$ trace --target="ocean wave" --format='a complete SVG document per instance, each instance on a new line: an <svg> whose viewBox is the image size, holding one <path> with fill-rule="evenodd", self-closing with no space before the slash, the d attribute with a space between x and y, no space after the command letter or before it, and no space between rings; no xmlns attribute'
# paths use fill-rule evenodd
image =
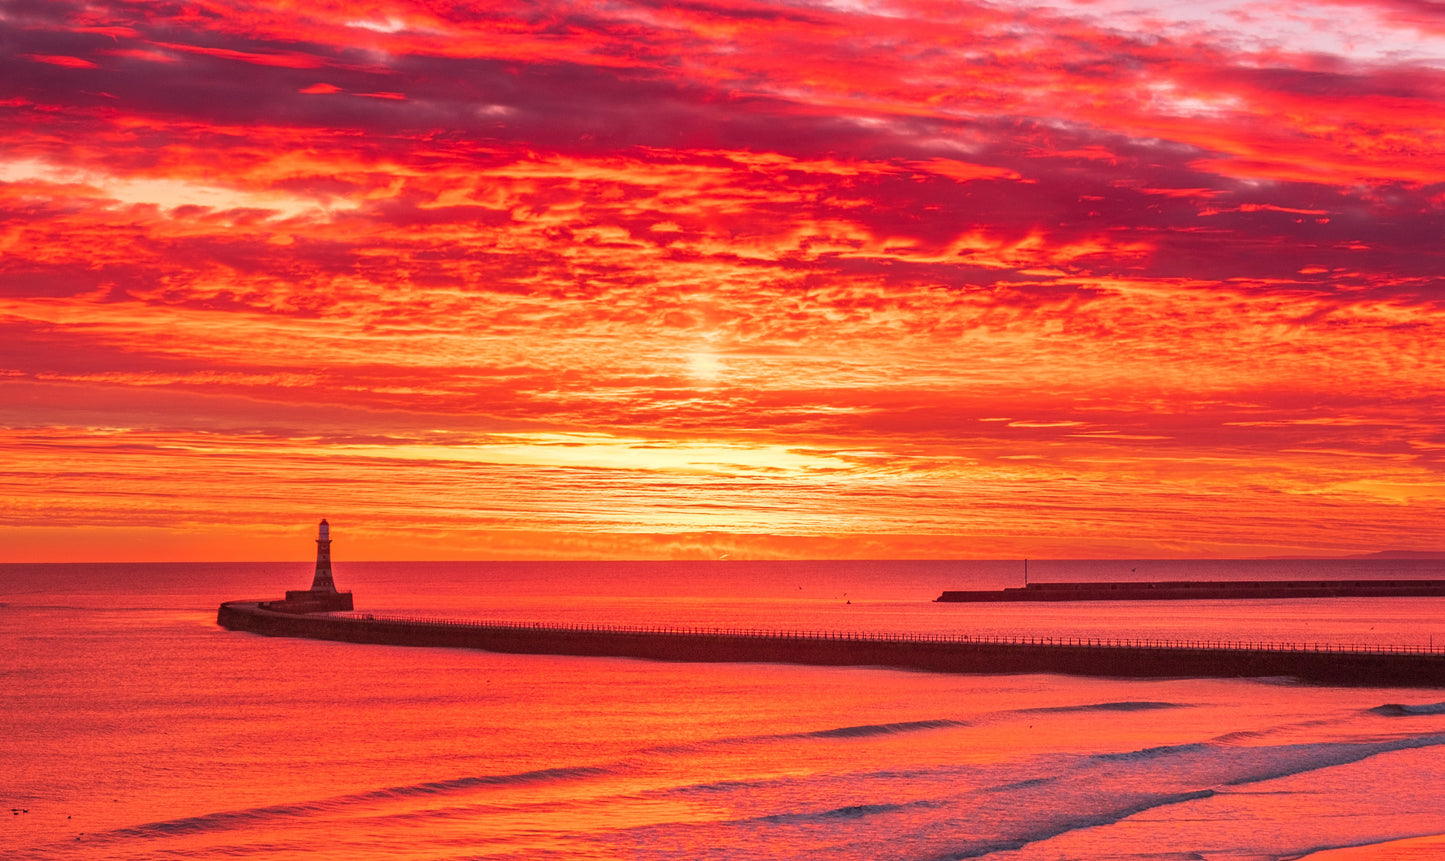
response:
<svg viewBox="0 0 1445 861"><path fill-rule="evenodd" d="M805 739L844 739L863 738L940 729L970 726L970 722L953 719L926 719L924 720L853 726L795 732L726 737L712 740L682 744L663 745L648 748L646 752L678 753L695 751L719 745L743 745Z"/></svg>
<svg viewBox="0 0 1445 861"><path fill-rule="evenodd" d="M968 726L967 722L949 719L926 720L845 727L775 736L773 738L855 738L904 733L935 729Z"/></svg>
<svg viewBox="0 0 1445 861"><path fill-rule="evenodd" d="M1260 730L1241 730L1223 734L1212 739L1215 744L1231 745L1265 738L1280 731L1277 727Z"/></svg>
<svg viewBox="0 0 1445 861"><path fill-rule="evenodd" d="M452 793L482 787L556 782L603 775L613 773L613 769L598 767L573 767L545 769L508 775L473 776L384 789L343 797L348 800L367 801Z"/></svg>
<svg viewBox="0 0 1445 861"><path fill-rule="evenodd" d="M984 787L979 790L980 792L997 794L1006 793L1035 788L1055 783L1059 779L1055 777L1038 777L1024 779L992 786Z"/></svg>
<svg viewBox="0 0 1445 861"><path fill-rule="evenodd" d="M1203 743L1186 743L1188 744L1160 746L1131 751L1102 753L1089 755L1089 759L1102 762L1122 762L1146 760L1183 754L1194 754L1210 750L1210 745Z"/></svg>
<svg viewBox="0 0 1445 861"><path fill-rule="evenodd" d="M1197 790L1156 795L1141 799L1135 799L1133 803L1108 811L1065 818L1044 824L1040 828L1012 837L982 842L937 856L931 861L962 861L995 853L1016 851L1031 844L1055 838L1074 831L1110 825L1143 812L1175 804L1210 798L1217 794L1215 790Z"/></svg>
<svg viewBox="0 0 1445 861"><path fill-rule="evenodd" d="M1339 723L1338 719L1333 717L1326 719L1315 719L1291 722L1253 730L1240 730L1222 734L1213 738L1211 742L1224 745L1232 745L1241 744L1285 733L1296 733L1302 730L1333 726Z"/></svg>
<svg viewBox="0 0 1445 861"><path fill-rule="evenodd" d="M1311 771L1349 764L1383 753L1445 745L1445 734L1429 734L1395 739L1364 742L1318 742L1271 746L1232 746L1215 742L1161 746L1129 751L1090 754L1081 758L1080 771L1090 771L1094 763L1114 766L1123 763L1139 763L1144 771L1162 771L1177 779L1207 781L1214 785L1234 786L1291 776Z"/></svg>
<svg viewBox="0 0 1445 861"><path fill-rule="evenodd" d="M841 807L815 811L772 814L755 818L750 821L773 824L816 823L840 820L857 819L923 807L937 807L939 802L922 800L903 803L882 803L849 805Z"/></svg>
<svg viewBox="0 0 1445 861"><path fill-rule="evenodd" d="M1241 770L1236 776L1222 783L1227 786L1237 786L1281 778L1354 763L1385 753L1445 745L1445 734L1427 735L1371 742L1333 743L1309 743L1268 748L1234 748L1238 755L1236 766Z"/></svg>
<svg viewBox="0 0 1445 861"><path fill-rule="evenodd" d="M88 835L89 842L160 838L179 835L234 830L280 819L304 818L395 799L460 793L479 788L546 783L588 778L612 773L612 769L597 767L574 767L545 769L506 775L482 775L385 788L323 799L212 813L134 826Z"/></svg>
<svg viewBox="0 0 1445 861"><path fill-rule="evenodd" d="M1105 712L1138 712L1192 707L1186 704L1146 701L1126 701L1081 705L1041 707L1018 710L1014 713L1023 714Z"/></svg>
<svg viewBox="0 0 1445 861"><path fill-rule="evenodd" d="M660 791L660 794L675 795L686 795L692 793L723 793L764 788L772 785L774 781L760 780L723 780L677 787Z"/></svg>
<svg viewBox="0 0 1445 861"><path fill-rule="evenodd" d="M1436 715L1445 714L1445 703L1414 705L1389 703L1367 710L1367 713L1392 717Z"/></svg>
<svg viewBox="0 0 1445 861"><path fill-rule="evenodd" d="M1316 846L1300 852L1281 857L1278 861L1305 861L1319 854L1344 849L1356 849L1369 847L1373 849L1384 850L1393 849L1401 853L1398 857L1427 857L1423 852L1412 855L1405 855L1413 849L1439 849L1434 845L1423 847L1410 845L1422 841L1428 841L1434 838L1445 838L1445 833L1433 831L1403 836L1387 836L1339 844L1329 844ZM1394 853L1380 857L1397 857Z"/></svg>
<svg viewBox="0 0 1445 861"><path fill-rule="evenodd" d="M970 726L969 722L951 719L928 719L924 720L871 725L864 725L795 732L723 737L714 739L652 746L642 749L641 753L674 755L699 752L719 746L747 745L806 739L842 739L863 738L929 730Z"/></svg>

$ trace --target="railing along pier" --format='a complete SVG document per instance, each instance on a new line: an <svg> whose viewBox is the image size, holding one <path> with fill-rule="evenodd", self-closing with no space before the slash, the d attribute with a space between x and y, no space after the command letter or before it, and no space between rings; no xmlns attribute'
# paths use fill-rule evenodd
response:
<svg viewBox="0 0 1445 861"><path fill-rule="evenodd" d="M1101 649L1250 652L1322 653L1386 655L1445 655L1445 645L1335 643L1331 642L1212 640L1127 637L959 634L825 630L790 630L662 625L658 626L575 622L534 622L347 613L334 615L361 622L484 631L526 631L555 634L600 634L683 637L764 639L781 641L818 640L841 642L958 645L1041 646Z"/></svg>

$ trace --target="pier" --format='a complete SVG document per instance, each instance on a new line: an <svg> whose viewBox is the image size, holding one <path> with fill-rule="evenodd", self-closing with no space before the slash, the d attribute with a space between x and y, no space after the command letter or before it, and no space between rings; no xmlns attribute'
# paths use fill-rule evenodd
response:
<svg viewBox="0 0 1445 861"><path fill-rule="evenodd" d="M1039 582L996 590L945 591L934 601L946 603L1105 601L1143 600L1260 600L1302 598L1347 598L1351 597L1394 598L1445 597L1445 580L1406 579L1398 580L1155 581L1091 582Z"/></svg>
<svg viewBox="0 0 1445 861"><path fill-rule="evenodd" d="M1208 677L1224 678L1291 677L1318 685L1445 688L1445 648L1375 647L1296 643L1247 643L1094 638L1018 637L592 625L546 625L531 623L395 617L364 614L300 613L269 609L261 602L227 602L219 608L217 622L224 628L266 635L403 646L466 648L505 653L634 658L680 662L753 662L837 666L864 666L951 673L994 674L1046 673L1127 678Z"/></svg>

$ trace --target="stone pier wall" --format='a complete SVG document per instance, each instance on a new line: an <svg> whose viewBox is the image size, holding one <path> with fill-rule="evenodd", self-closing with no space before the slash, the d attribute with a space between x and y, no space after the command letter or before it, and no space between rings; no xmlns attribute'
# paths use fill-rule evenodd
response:
<svg viewBox="0 0 1445 861"><path fill-rule="evenodd" d="M391 645L467 648L510 653L622 657L685 662L755 662L888 667L936 672L992 674L1043 673L1113 677L1293 677L1316 685L1445 687L1445 652L1429 650L1379 650L1314 645L1188 643L1040 638L979 638L927 635L885 635L605 626L573 626L285 613L263 609L259 602L229 602L219 607L218 622L222 627L268 635Z"/></svg>

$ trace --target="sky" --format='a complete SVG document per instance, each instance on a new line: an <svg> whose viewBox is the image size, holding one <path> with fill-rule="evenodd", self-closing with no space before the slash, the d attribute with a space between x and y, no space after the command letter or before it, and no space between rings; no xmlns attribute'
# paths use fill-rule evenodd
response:
<svg viewBox="0 0 1445 861"><path fill-rule="evenodd" d="M1445 95L1445 4L1434 0L1050 0L976 3L933 0L528 0L253 0L0 0L0 561L306 560L321 516L331 521L337 565L348 559L1141 558L1332 555L1445 547Z"/></svg>

